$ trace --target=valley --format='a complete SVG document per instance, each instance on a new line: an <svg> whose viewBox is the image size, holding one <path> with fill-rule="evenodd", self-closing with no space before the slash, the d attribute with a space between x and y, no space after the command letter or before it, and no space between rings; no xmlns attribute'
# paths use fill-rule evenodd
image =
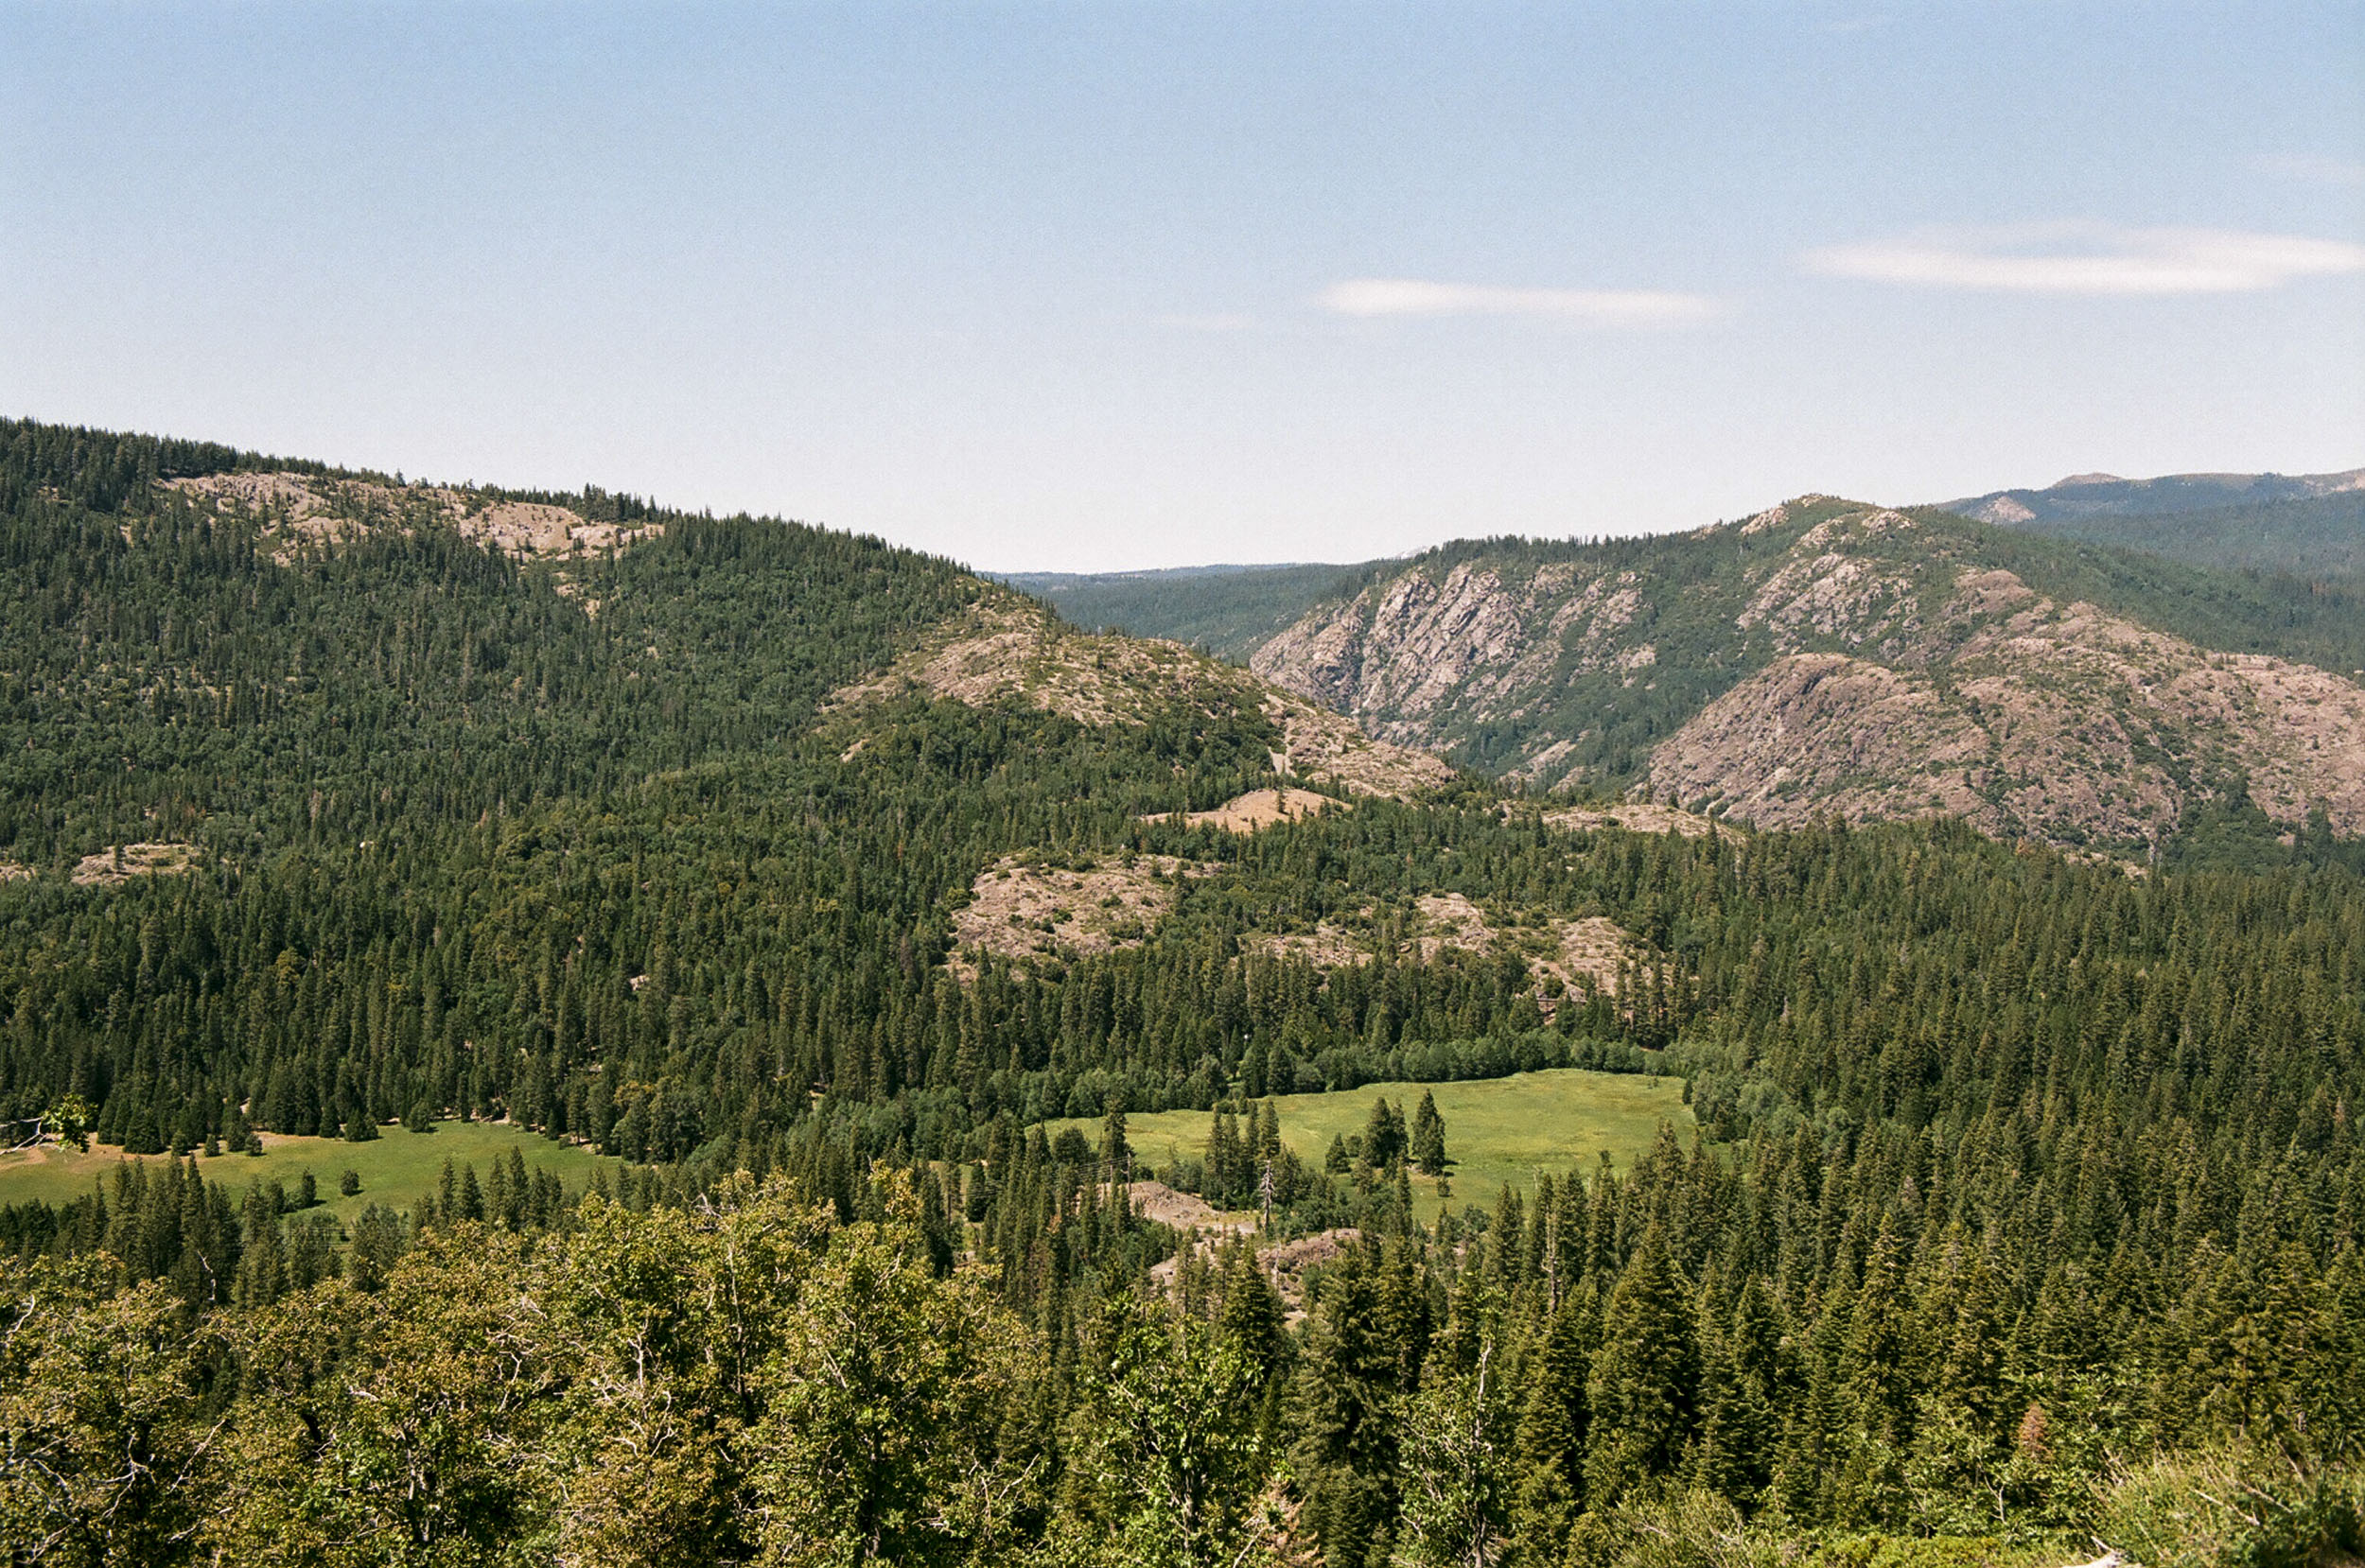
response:
<svg viewBox="0 0 2365 1568"><path fill-rule="evenodd" d="M1688 535L1595 543L1466 542L1319 584L1242 667L1182 642L1091 629L950 561L783 519L674 511L630 496L430 484L190 442L5 421L0 431L0 1427L44 1469L0 1467L0 1530L105 1544L75 1561L346 1561L350 1542L425 1542L406 1561L551 1560L1379 1563L1420 1536L1426 1498L1478 1485L1487 1549L1603 1568L1726 1542L1743 1562L2065 1563L2091 1540L2258 1539L2190 1501L2239 1483L2300 1518L2349 1496L2365 1365L2365 915L2359 630L2340 595L1911 510L1811 497ZM1196 1556L1167 1557L1183 1476L1200 1521ZM1223 573L1235 628L1282 604ZM1137 1159L1162 1178L1137 1210L1114 1197Z"/></svg>
<svg viewBox="0 0 2365 1568"><path fill-rule="evenodd" d="M1448 1196L1441 1200L1434 1176L1410 1173L1417 1215L1427 1225L1458 1203L1492 1208L1506 1190L1533 1198L1537 1176L1589 1176L1604 1155L1611 1169L1631 1170L1667 1127L1688 1145L1693 1124L1678 1079L1563 1069L1519 1073L1498 1079L1439 1083L1382 1082L1345 1091L1284 1095L1272 1101L1283 1144L1309 1168L1321 1169L1333 1140L1360 1137L1375 1100L1383 1099L1408 1118L1425 1093L1432 1096L1445 1125ZM1193 1111L1166 1111L1129 1118L1128 1138L1138 1159L1165 1177L1203 1160L1210 1134L1210 1115ZM1099 1130L1090 1120L1052 1124L1051 1135L1072 1128L1089 1138Z"/></svg>

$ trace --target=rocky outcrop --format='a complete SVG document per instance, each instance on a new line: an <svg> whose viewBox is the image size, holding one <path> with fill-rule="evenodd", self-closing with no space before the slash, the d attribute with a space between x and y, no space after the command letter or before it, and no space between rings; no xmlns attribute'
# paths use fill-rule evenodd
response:
<svg viewBox="0 0 2365 1568"><path fill-rule="evenodd" d="M1631 681L1656 662L1656 649L1629 631L1647 606L1636 573L1585 574L1571 563L1550 563L1522 577L1467 562L1434 577L1416 568L1342 603L1319 608L1266 644L1250 661L1256 674L1357 719L1368 733L1412 747L1449 744L1458 728L1516 713L1537 689L1580 674L1615 671Z"/></svg>
<svg viewBox="0 0 2365 1568"><path fill-rule="evenodd" d="M1413 565L1350 599L1319 606L1255 653L1257 673L1354 717L1368 734L1437 749L1539 786L1632 786L1650 799L1762 827L1791 825L1826 812L1859 820L1954 813L1997 835L2135 850L2173 834L2195 803L2238 784L2269 817L2294 828L2320 807L2338 832L2365 832L2365 686L2335 672L2260 654L2218 653L2025 581L1995 563L1989 534L1954 517L1806 497L1738 523L1620 548L1492 546ZM1638 738L1622 775L1603 766L1603 734L1620 721Z"/></svg>
<svg viewBox="0 0 2365 1568"><path fill-rule="evenodd" d="M1455 769L1433 754L1370 737L1350 719L1176 642L1079 632L1036 601L1000 588L987 588L969 611L934 628L887 671L832 693L831 711L839 715L902 691L915 689L966 704L982 705L1012 697L1092 726L1143 723L1177 701L1208 713L1257 710L1273 725L1283 743L1273 756L1274 772L1310 783L1327 783L1355 794L1400 798L1450 782Z"/></svg>
<svg viewBox="0 0 2365 1568"><path fill-rule="evenodd" d="M1991 832L2072 842L2156 843L2174 831L2198 788L2238 775L2267 815L2295 825L2320 805L2342 832L2365 831L2365 688L2322 671L2269 657L2212 653L2080 603L2056 605L2006 572L1967 573L1948 619L1974 625L1957 641L1920 644L1916 668L1895 668L1836 653L1788 654L1710 704L1653 755L1649 776L1654 793L1777 827L1824 811L1859 819L1955 813Z"/></svg>
<svg viewBox="0 0 2365 1568"><path fill-rule="evenodd" d="M365 479L278 472L231 472L163 481L165 487L197 502L259 518L276 540L283 559L301 541L337 541L380 529L404 530L428 520L452 527L469 538L514 556L558 557L617 549L661 530L656 523L627 525L593 521L556 504L513 500L465 489L418 484L396 486Z"/></svg>

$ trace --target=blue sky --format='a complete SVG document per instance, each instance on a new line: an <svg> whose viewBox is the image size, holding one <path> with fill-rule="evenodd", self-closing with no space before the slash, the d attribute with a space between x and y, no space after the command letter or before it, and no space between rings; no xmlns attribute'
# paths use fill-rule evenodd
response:
<svg viewBox="0 0 2365 1568"><path fill-rule="evenodd" d="M1102 569L1222 560L1366 559L1466 534L1626 532L1694 526L1812 489L1901 503L2054 479L2071 471L2320 470L2365 464L2365 7L2335 5L983 6L61 6L0 5L0 412L199 436L441 479L625 489L681 505L769 511L875 532L994 568Z"/></svg>

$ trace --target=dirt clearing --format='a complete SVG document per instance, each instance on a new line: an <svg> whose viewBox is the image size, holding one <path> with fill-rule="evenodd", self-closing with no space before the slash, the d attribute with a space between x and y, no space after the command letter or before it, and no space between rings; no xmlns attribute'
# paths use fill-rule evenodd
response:
<svg viewBox="0 0 2365 1568"><path fill-rule="evenodd" d="M1233 832L1247 833L1286 821L1298 820L1344 804L1339 800L1305 790L1291 788L1284 790L1265 789L1249 792L1211 810L1146 820L1178 820L1189 827L1213 827Z"/></svg>
<svg viewBox="0 0 2365 1568"><path fill-rule="evenodd" d="M1687 839L1702 837L1714 833L1728 841L1739 841L1739 830L1701 814L1660 804L1647 803L1624 803L1598 809L1576 809L1547 812L1542 819L1547 825L1575 831L1619 828L1633 832L1660 834L1671 830Z"/></svg>
<svg viewBox="0 0 2365 1568"><path fill-rule="evenodd" d="M1016 855L1003 858L974 880L969 903L954 915L954 938L959 955L950 965L962 979L974 978L976 953L990 953L1008 958L1082 955L1140 945L1176 900L1178 880L1209 877L1222 868L1218 864L1147 855L1094 862L1080 867L1034 864Z"/></svg>
<svg viewBox="0 0 2365 1568"><path fill-rule="evenodd" d="M77 885L119 885L133 877L185 874L195 869L195 850L188 845L155 842L131 844L82 857L70 878Z"/></svg>

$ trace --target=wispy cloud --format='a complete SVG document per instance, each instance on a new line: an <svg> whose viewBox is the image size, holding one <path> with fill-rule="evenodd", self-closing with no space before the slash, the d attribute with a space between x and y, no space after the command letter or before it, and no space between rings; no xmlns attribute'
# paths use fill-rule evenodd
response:
<svg viewBox="0 0 2365 1568"><path fill-rule="evenodd" d="M2125 227L2089 221L1996 228L1929 230L1886 242L1833 246L1809 252L1803 259L1810 271L1902 285L1970 290L2096 296L2160 296L2260 291L2302 278L2365 271L2365 245L2305 236L2189 228Z"/></svg>
<svg viewBox="0 0 2365 1568"><path fill-rule="evenodd" d="M1694 324L1719 314L1719 303L1704 295L1668 291L1491 287L1411 279L1354 279L1336 284L1320 295L1320 303L1334 313L1365 318L1476 316L1522 317L1549 320L1570 325L1624 328L1658 328Z"/></svg>

